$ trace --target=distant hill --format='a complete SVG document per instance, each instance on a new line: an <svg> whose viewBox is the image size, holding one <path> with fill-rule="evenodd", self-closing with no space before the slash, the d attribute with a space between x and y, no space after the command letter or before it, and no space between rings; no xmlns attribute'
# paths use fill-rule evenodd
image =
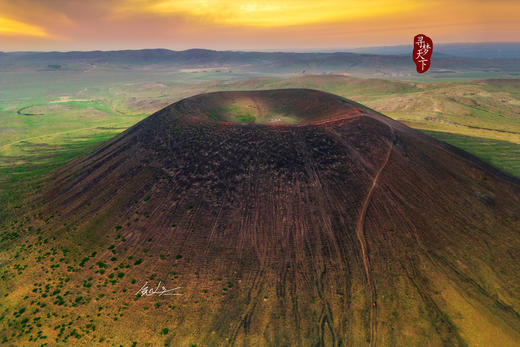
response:
<svg viewBox="0 0 520 347"><path fill-rule="evenodd" d="M386 76L390 77L412 75L415 69L406 51L411 47L371 49L375 52L381 52L386 54L375 54L344 52L316 53L268 52L219 51L200 49L193 49L182 51L157 49L109 51L67 52L11 52L0 55L0 71L9 71L15 69L48 69L59 65L61 69L84 69L89 66L108 66L120 68L137 68L151 65L182 69L193 68L213 68L224 67L236 70L264 74L291 73L324 73L367 74ZM434 56L430 73L462 72L481 73L495 72L494 77L514 77L520 74L520 59L471 59L459 57L442 56L440 48ZM392 55L402 51L403 55ZM457 50L462 52L462 47Z"/></svg>
<svg viewBox="0 0 520 347"><path fill-rule="evenodd" d="M461 57L485 59L520 59L520 42L512 42L510 43L470 43L434 44L434 53L437 57L441 56L446 57L450 56L457 57ZM352 52L359 53L385 55L410 55L412 51L412 44L408 45L385 46L377 47L370 47L348 50Z"/></svg>

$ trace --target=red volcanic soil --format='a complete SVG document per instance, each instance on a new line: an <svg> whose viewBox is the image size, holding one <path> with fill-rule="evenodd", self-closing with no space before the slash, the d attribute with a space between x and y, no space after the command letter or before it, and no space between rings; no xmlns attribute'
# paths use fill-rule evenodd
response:
<svg viewBox="0 0 520 347"><path fill-rule="evenodd" d="M90 296L98 298L79 308L65 305L62 311L96 312L98 306L111 313L124 303L128 313L116 320L104 315L93 318L101 328L95 334L107 336L109 342L128 345L129 341L205 346L349 346L353 345L408 346L516 345L520 339L520 184L465 153L452 148L369 109L338 96L311 90L276 90L270 91L209 93L185 99L150 116L89 155L74 160L60 170L42 200L48 210L61 213L43 229L55 243L71 247L79 262L87 254L85 264L69 274L68 291L80 293L84 279L91 276ZM180 287L181 296L133 298L145 281L155 286L159 280L168 288ZM123 278L112 284L107 275L121 271ZM100 273L96 263L109 264L106 273ZM286 119L271 127L264 119ZM114 270L120 260L130 264ZM78 340L89 344L89 334ZM232 120L237 113L245 122Z"/></svg>

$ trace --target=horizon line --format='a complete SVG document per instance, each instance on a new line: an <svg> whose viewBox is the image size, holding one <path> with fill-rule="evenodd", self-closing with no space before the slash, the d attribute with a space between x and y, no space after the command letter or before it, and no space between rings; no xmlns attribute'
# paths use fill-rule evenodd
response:
<svg viewBox="0 0 520 347"><path fill-rule="evenodd" d="M201 50L219 52L249 52L270 53L274 53L278 52L283 53L346 53L350 52L357 53L352 50L358 50L376 48L402 47L408 44L396 44L394 45L379 45L348 48L297 48L289 49L271 48L259 49L251 48L237 49L233 48L227 49L218 49L195 47L183 49L177 49L161 47L149 48L131 48L109 49L69 50L10 50L0 51L0 53L63 53L86 52L112 52L131 51L162 50L176 52L183 52L193 50ZM433 43L437 46L470 44L472 45L487 44L516 44L520 45L520 41L484 41L480 42L463 41L459 42L445 42Z"/></svg>

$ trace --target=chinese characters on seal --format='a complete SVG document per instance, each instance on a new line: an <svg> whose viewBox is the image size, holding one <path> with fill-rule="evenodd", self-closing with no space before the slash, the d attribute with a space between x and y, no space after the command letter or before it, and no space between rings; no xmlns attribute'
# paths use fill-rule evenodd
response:
<svg viewBox="0 0 520 347"><path fill-rule="evenodd" d="M429 69L431 61L431 57L433 50L433 43L431 39L427 36L423 34L419 34L414 37L413 60L416 65L416 69L418 73L424 73Z"/></svg>

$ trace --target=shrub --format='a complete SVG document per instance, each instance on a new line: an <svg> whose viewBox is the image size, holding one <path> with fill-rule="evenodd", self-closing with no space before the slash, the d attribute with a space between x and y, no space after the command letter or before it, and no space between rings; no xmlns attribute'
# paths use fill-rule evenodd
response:
<svg viewBox="0 0 520 347"><path fill-rule="evenodd" d="M79 265L80 265L82 268L85 264L89 259L89 257L84 257L81 261Z"/></svg>

